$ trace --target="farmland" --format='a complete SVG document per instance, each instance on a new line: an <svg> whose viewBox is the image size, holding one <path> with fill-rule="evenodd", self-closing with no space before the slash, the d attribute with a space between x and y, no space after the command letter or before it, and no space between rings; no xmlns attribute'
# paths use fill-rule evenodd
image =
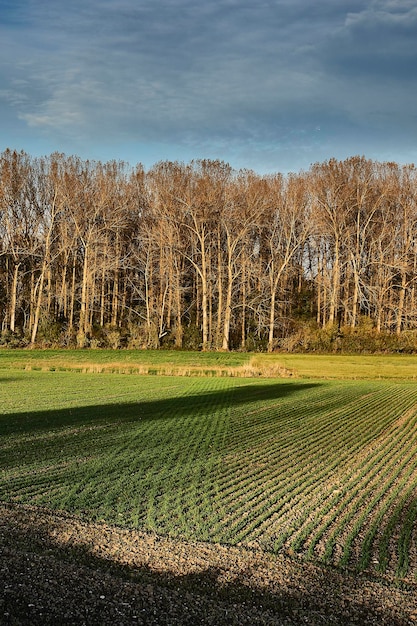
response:
<svg viewBox="0 0 417 626"><path fill-rule="evenodd" d="M417 558L414 528L417 515L417 396L412 359L402 363L403 376L397 380L388 376L378 381L377 371L396 371L395 361L376 362L373 376L371 360L354 381L355 368L348 369L348 359L340 356L342 379L337 379L333 363L333 379L321 377L302 378L302 370L311 368L306 357L286 364L286 371L297 371L292 378L249 378L233 376L166 376L123 374L103 369L101 374L89 372L74 360L72 367L62 365L65 354L25 353L32 362L30 370L23 370L23 352L0 354L0 437L0 501L27 504L73 513L83 518L184 539L239 546L405 581L415 581ZM245 355L205 355L201 358L221 359L221 368L243 366ZM213 373L218 361L203 365ZM97 351L96 362L105 361L103 354ZM185 367L182 356L175 367Z"/></svg>

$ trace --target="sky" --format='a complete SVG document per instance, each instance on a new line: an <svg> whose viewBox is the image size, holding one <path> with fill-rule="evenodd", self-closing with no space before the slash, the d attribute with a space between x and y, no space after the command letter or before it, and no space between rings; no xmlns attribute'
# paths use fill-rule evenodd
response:
<svg viewBox="0 0 417 626"><path fill-rule="evenodd" d="M121 160L150 169L157 162L166 160L188 162L193 159L222 159L237 169L247 168L262 173L306 171L312 163L358 155L380 161L417 162L417 0L0 0L0 152L9 147L38 157L56 152L102 161Z"/></svg>

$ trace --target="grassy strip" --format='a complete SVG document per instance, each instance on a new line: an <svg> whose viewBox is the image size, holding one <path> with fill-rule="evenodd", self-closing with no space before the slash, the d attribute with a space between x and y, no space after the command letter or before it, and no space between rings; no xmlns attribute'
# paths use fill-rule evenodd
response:
<svg viewBox="0 0 417 626"><path fill-rule="evenodd" d="M388 380L417 380L417 355L367 355L315 354L293 354L282 353L275 355L259 355L259 359L266 367L268 363L278 359L281 365L287 369L296 372L297 376L304 378L319 379Z"/></svg>
<svg viewBox="0 0 417 626"><path fill-rule="evenodd" d="M244 377L291 377L295 373L282 366L278 358L265 363L247 353L199 352L151 350L124 350L120 351L108 350L14 350L0 349L0 370L17 369L24 369L28 371L45 371L56 372L75 371L81 373L114 373L175 376L200 376L204 377L217 376Z"/></svg>
<svg viewBox="0 0 417 626"><path fill-rule="evenodd" d="M21 369L41 371L76 371L82 373L130 373L154 375L201 376L284 377L367 380L417 380L417 355L345 355L289 354L285 353L263 354L212 352L200 352L165 350L66 350L58 349L36 350L10 350L2 348L0 352L0 370Z"/></svg>

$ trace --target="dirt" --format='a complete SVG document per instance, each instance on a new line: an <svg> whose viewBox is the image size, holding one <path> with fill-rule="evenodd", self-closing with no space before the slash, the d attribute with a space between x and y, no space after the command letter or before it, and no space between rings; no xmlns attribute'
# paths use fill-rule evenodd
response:
<svg viewBox="0 0 417 626"><path fill-rule="evenodd" d="M92 523L69 514L15 504L0 504L0 623L9 625L126 625L167 626L228 625L245 626L294 625L342 625L346 624L403 626L417 623L417 584L401 588L391 580L370 578L302 562L291 556L275 556L241 547L233 547L191 542L109 526L101 522Z"/></svg>

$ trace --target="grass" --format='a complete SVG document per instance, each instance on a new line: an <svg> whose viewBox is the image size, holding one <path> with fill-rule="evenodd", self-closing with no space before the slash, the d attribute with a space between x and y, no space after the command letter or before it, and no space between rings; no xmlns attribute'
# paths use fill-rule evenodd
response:
<svg viewBox="0 0 417 626"><path fill-rule="evenodd" d="M414 579L417 569L414 527L417 514L417 388L413 381L412 358L386 357L386 372L394 370L393 380L365 378L382 369L381 360L366 359L360 368L354 357L330 357L332 367L316 356L282 362L285 369L296 364L300 378L247 378L230 375L190 376L129 375L102 371L101 375L83 372L80 363L111 363L111 352L12 351L0 351L0 499L74 512L88 518L184 538L251 546L273 552L282 551L329 564ZM158 353L157 369L171 362L177 367L242 368L247 355L176 353ZM320 373L339 373L340 379L302 378L300 374L322 362ZM149 353L120 353L123 366L136 367L138 359L151 359ZM282 356L259 355L253 367L265 367L270 358L275 366ZM62 363L65 357L69 369L51 368L51 362ZM404 379L407 366L410 380L395 380L400 368ZM362 379L350 380L356 367Z"/></svg>
<svg viewBox="0 0 417 626"><path fill-rule="evenodd" d="M410 380L417 381L417 355L403 355L399 354L383 355L349 355L333 354L329 355L319 354L292 354L280 353L271 355L263 354L255 358L255 363L260 362L265 367L278 361L283 368L293 372L295 376L305 378L371 380Z"/></svg>
<svg viewBox="0 0 417 626"><path fill-rule="evenodd" d="M263 354L213 352L200 352L149 350L64 350L60 349L32 350L10 350L2 348L0 352L0 371L6 369L19 369L49 371L70 371L110 373L133 373L158 375L181 375L263 377L283 377L329 379L379 380L410 380L417 381L417 355L343 355L289 354L285 353Z"/></svg>
<svg viewBox="0 0 417 626"><path fill-rule="evenodd" d="M33 350L16 350L0 349L0 370L12 368L20 369L50 371L69 371L118 373L165 374L189 375L191 373L204 375L225 374L249 365L250 356L244 353L200 352L149 350L65 350L59 349Z"/></svg>

